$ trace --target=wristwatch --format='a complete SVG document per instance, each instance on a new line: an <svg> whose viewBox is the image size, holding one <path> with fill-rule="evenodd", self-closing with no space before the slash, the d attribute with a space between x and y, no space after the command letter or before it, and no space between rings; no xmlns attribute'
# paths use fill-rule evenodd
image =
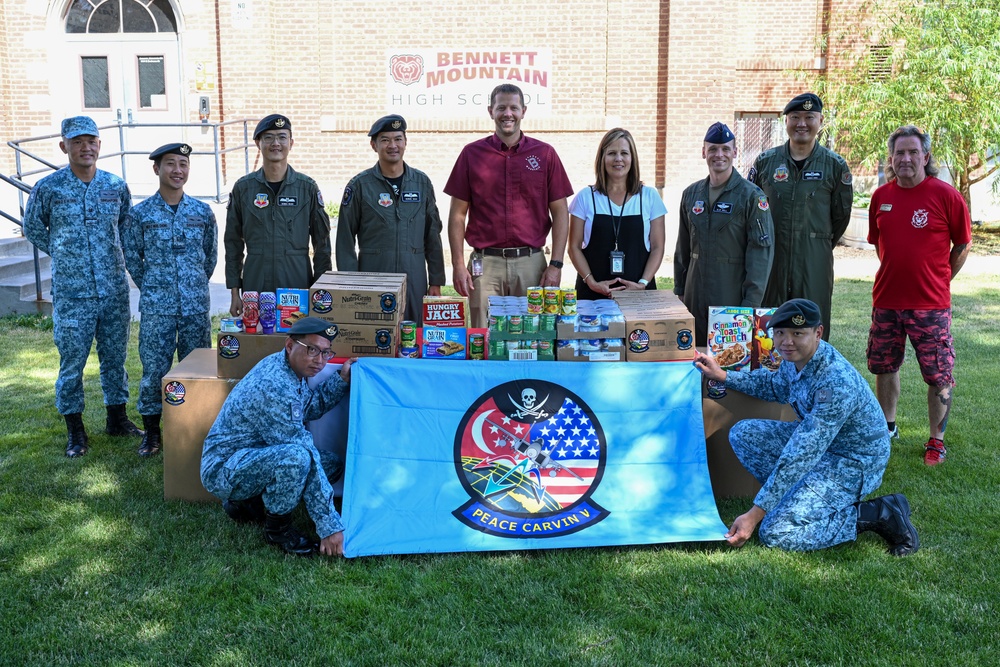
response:
<svg viewBox="0 0 1000 667"><path fill-rule="evenodd" d="M550 259L549 265L553 267L561 270L564 266L564 263L561 261L552 259L551 261Z"/></svg>

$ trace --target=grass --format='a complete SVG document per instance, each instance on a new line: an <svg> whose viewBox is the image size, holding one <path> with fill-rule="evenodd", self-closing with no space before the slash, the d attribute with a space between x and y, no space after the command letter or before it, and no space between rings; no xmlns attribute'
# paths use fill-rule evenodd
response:
<svg viewBox="0 0 1000 667"><path fill-rule="evenodd" d="M162 500L162 458L144 462L133 453L138 443L105 437L96 357L87 365L85 387L92 452L82 460L64 459L65 426L53 408L53 386L58 363L47 318L0 318L0 393L5 399L0 428L0 665L249 665L312 664L365 665L983 665L996 664L1000 599L995 572L1000 549L1000 458L994 421L1000 372L1000 277L959 275L954 288L958 388L948 434L949 461L931 470L920 462L926 434L925 392L911 353L902 371L901 440L895 445L881 492L906 492L923 542L920 552L902 560L887 556L880 540L867 534L856 543L804 555L761 548L756 539L739 551L717 544L331 560L285 557L264 544L256 529L231 523L216 506ZM834 295L833 343L861 369L870 307L870 282L839 281ZM748 506L747 498L722 501L719 513L727 523ZM133 400L140 374L134 328L128 363Z"/></svg>
<svg viewBox="0 0 1000 667"><path fill-rule="evenodd" d="M995 222L972 226L972 239L971 250L977 254L995 256L1000 255L1000 220Z"/></svg>

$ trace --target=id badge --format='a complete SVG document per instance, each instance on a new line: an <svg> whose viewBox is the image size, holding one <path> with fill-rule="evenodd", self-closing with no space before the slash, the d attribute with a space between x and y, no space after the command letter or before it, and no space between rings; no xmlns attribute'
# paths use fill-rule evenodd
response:
<svg viewBox="0 0 1000 667"><path fill-rule="evenodd" d="M470 258L470 271L472 276L479 277L483 275L483 259L481 253L473 253Z"/></svg>
<svg viewBox="0 0 1000 667"><path fill-rule="evenodd" d="M620 275L624 273L624 252L622 251L614 250L610 252L610 273L613 275Z"/></svg>

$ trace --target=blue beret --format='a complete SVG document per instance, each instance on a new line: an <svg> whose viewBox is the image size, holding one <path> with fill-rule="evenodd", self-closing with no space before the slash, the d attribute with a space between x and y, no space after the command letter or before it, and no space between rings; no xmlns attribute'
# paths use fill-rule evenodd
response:
<svg viewBox="0 0 1000 667"><path fill-rule="evenodd" d="M193 149L188 144L182 143L171 143L158 148L149 154L149 160L155 160L169 154L177 154L185 157L189 156Z"/></svg>
<svg viewBox="0 0 1000 667"><path fill-rule="evenodd" d="M291 131L291 122L287 117L280 114L272 114L261 119L254 130L253 139L257 140L262 133L269 130L286 130Z"/></svg>
<svg viewBox="0 0 1000 667"><path fill-rule="evenodd" d="M63 120L61 126L61 134L63 138L70 139L84 135L99 137L99 132L96 124L94 120L87 116L75 116Z"/></svg>
<svg viewBox="0 0 1000 667"><path fill-rule="evenodd" d="M803 93L790 100L783 110L783 114L786 115L793 111L822 112L823 104L819 97L813 93Z"/></svg>
<svg viewBox="0 0 1000 667"><path fill-rule="evenodd" d="M396 114L391 114L378 119L372 126L368 134L369 137L375 138L379 133L391 131L394 132L398 131L405 132L407 127L405 119L401 116Z"/></svg>
<svg viewBox="0 0 1000 667"><path fill-rule="evenodd" d="M314 316L309 316L296 321L288 330L288 335L307 335L314 334L319 335L331 341L335 338L338 332L338 326L332 323Z"/></svg>
<svg viewBox="0 0 1000 667"><path fill-rule="evenodd" d="M714 144L724 144L734 140L735 136L727 126L721 122L717 122L710 126L703 141Z"/></svg>
<svg viewBox="0 0 1000 667"><path fill-rule="evenodd" d="M796 298L785 302L772 315L768 326L774 328L809 328L816 327L822 324L822 320L820 310L816 303L802 298Z"/></svg>

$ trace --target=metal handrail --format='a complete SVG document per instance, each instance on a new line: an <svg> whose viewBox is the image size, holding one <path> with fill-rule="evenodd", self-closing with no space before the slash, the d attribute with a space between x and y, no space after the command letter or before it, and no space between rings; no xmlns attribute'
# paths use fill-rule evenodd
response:
<svg viewBox="0 0 1000 667"><path fill-rule="evenodd" d="M145 123L123 122L119 117L118 122L98 127L99 131L115 128L120 151L100 154L98 160L119 158L122 178L127 181L127 155L147 155L149 150L126 150L126 130L141 128L212 128L213 151L193 151L192 155L214 155L215 177L215 196L193 195L199 199L223 203L228 197L228 193L222 193L222 166L224 156L237 151L244 151L244 174L250 173L250 147L255 145L250 140L249 123L256 123L258 119L243 118L214 123ZM23 218L25 206L25 195L29 195L34 187L24 182L25 178L56 171L61 167L26 149L24 144L61 138L59 133L16 139L6 142L15 154L16 178L0 174L0 180L18 189L19 219L0 209L0 216L16 224L23 229ZM234 147L221 148L221 132L223 128L241 124L243 128L242 143ZM42 301L42 292L38 249L33 245L36 300ZM42 166L28 170L23 169L22 156ZM132 194L134 199L144 199L147 195Z"/></svg>

